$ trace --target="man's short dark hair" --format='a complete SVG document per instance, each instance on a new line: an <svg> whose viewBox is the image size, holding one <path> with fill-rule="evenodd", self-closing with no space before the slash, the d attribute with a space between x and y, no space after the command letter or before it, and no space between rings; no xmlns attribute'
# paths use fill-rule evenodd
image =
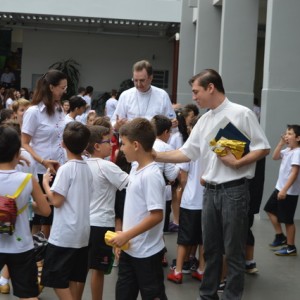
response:
<svg viewBox="0 0 300 300"><path fill-rule="evenodd" d="M85 107L86 106L86 102L82 97L78 96L73 96L69 99L70 111L72 112L77 108Z"/></svg>
<svg viewBox="0 0 300 300"><path fill-rule="evenodd" d="M153 75L153 70L152 66L149 61L145 60L143 60L136 62L133 66L133 72L138 71L143 71L141 70L145 69L148 75L149 76Z"/></svg>
<svg viewBox="0 0 300 300"><path fill-rule="evenodd" d="M72 153L77 155L82 153L86 148L87 147L90 135L90 131L89 130L86 126L79 122L74 121L67 124L64 130L63 137L63 141L67 149Z"/></svg>
<svg viewBox="0 0 300 300"><path fill-rule="evenodd" d="M193 76L189 81L189 84L192 85L195 81L206 90L209 84L212 83L218 91L224 94L225 94L225 91L223 85L222 79L218 72L212 69L206 69L204 70L198 74Z"/></svg>
<svg viewBox="0 0 300 300"><path fill-rule="evenodd" d="M94 152L94 146L96 143L100 143L103 141L103 137L110 134L110 129L106 127L98 125L91 125L93 126L89 126L90 134L90 136L87 148L85 149L91 154L95 153Z"/></svg>
<svg viewBox="0 0 300 300"><path fill-rule="evenodd" d="M136 142L140 143L145 151L148 152L152 151L152 148L156 138L156 135L155 130L152 124L147 119L143 118L136 118L122 126L120 129L119 133L121 137L124 136L131 142L138 141Z"/></svg>
<svg viewBox="0 0 300 300"><path fill-rule="evenodd" d="M0 163L7 163L13 161L14 157L19 153L21 146L20 136L19 135L15 129L10 126L6 125L1 125L0 128Z"/></svg>
<svg viewBox="0 0 300 300"><path fill-rule="evenodd" d="M171 127L172 127L172 123L170 119L163 115L156 115L152 118L151 122L153 125L156 131L157 136L159 136L163 134L166 130L169 131L170 131Z"/></svg>

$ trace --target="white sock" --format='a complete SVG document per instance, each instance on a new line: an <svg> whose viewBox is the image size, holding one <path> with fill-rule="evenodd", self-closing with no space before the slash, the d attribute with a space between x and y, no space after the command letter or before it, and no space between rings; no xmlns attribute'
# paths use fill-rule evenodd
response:
<svg viewBox="0 0 300 300"><path fill-rule="evenodd" d="M0 281L0 285L4 285L8 283L9 281L9 280L5 278L2 276L1 275Z"/></svg>
<svg viewBox="0 0 300 300"><path fill-rule="evenodd" d="M197 269L197 272L202 275L203 273L204 275L204 271L202 271L199 269Z"/></svg>
<svg viewBox="0 0 300 300"><path fill-rule="evenodd" d="M176 275L183 273L181 272L176 271L176 270L175 268L174 273Z"/></svg>

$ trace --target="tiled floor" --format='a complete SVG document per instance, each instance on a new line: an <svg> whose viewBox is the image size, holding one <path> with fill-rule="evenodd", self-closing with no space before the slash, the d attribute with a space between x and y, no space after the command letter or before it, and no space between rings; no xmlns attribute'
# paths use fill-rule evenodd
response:
<svg viewBox="0 0 300 300"><path fill-rule="evenodd" d="M272 241L274 234L269 222L265 220L255 220L254 231L256 239L256 247L255 258L259 269L259 273L255 275L246 275L245 290L243 300L300 300L300 256L290 257L279 257L273 254L267 245ZM167 295L169 300L195 300L198 296L199 283L189 275L185 275L183 284L177 285L167 281L165 282ZM111 274L105 277L105 286L103 299L108 300L114 299L114 289L117 276L117 268L114 268ZM168 252L168 258L170 262L175 257L176 247L176 234L169 234L165 236ZM54 292L46 287L40 296L40 299L45 300L56 299ZM89 283L88 279L84 293L83 300L90 300L91 296ZM299 243L300 221L297 222L296 244L300 245ZM1 300L17 299L11 295L0 295ZM166 267L165 271L166 275L169 270ZM300 246L297 248L300 250Z"/></svg>

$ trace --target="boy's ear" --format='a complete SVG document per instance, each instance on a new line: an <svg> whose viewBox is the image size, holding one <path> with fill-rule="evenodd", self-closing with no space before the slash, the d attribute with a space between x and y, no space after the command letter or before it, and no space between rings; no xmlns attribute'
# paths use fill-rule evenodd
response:
<svg viewBox="0 0 300 300"><path fill-rule="evenodd" d="M62 148L66 149L66 147L64 143L64 141L62 141L61 144Z"/></svg>
<svg viewBox="0 0 300 300"><path fill-rule="evenodd" d="M100 150L100 145L102 144L96 143L94 145L94 150L99 152Z"/></svg>
<svg viewBox="0 0 300 300"><path fill-rule="evenodd" d="M139 149L140 147L140 146L139 142L135 141L133 142L134 148L135 151Z"/></svg>

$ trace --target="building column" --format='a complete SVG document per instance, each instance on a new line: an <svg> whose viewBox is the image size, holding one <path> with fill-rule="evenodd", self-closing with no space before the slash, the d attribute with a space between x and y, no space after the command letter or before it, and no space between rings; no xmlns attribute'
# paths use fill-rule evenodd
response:
<svg viewBox="0 0 300 300"><path fill-rule="evenodd" d="M198 73L203 69L208 68L218 69L219 57L220 36L221 16L221 8L213 5L211 0L190 0L188 1L182 1L182 14L180 34L179 66L178 75L178 103L186 104L192 102L191 88L188 83L188 80L194 75Z"/></svg>
<svg viewBox="0 0 300 300"><path fill-rule="evenodd" d="M194 63L194 74L196 74L207 68L218 70L219 64L220 35L221 21L221 6L213 6L212 0L198 0L198 8L196 28L195 54Z"/></svg>
<svg viewBox="0 0 300 300"><path fill-rule="evenodd" d="M184 105L192 102L192 98L191 89L188 83L193 74L193 68L194 64L193 57L194 59L195 37L195 26L193 23L193 11L194 3L191 1L182 1L182 12L180 29L179 46L179 53L178 74L177 97L177 102Z"/></svg>
<svg viewBox="0 0 300 300"><path fill-rule="evenodd" d="M262 102L261 123L265 131L273 151L279 141L281 134L285 132L287 124L300 124L299 111L300 113L300 82L299 78L300 62L299 56L300 50L300 42L299 35L300 21L299 17L300 5L300 0L287 0L283 1L277 0L268 0L266 30L264 69L263 87L262 94ZM263 205L267 200L273 190L274 190L279 171L279 167L280 161L273 161L270 154L266 164L266 173ZM300 219L300 209L298 204L295 218ZM266 218L266 214L261 211L261 217Z"/></svg>
<svg viewBox="0 0 300 300"><path fill-rule="evenodd" d="M221 36L220 50L219 71L222 76L226 93L229 99L233 101L251 108L253 107L254 91L255 64L256 60L256 52L259 6L259 0L244 1L238 0L223 0L222 13Z"/></svg>

